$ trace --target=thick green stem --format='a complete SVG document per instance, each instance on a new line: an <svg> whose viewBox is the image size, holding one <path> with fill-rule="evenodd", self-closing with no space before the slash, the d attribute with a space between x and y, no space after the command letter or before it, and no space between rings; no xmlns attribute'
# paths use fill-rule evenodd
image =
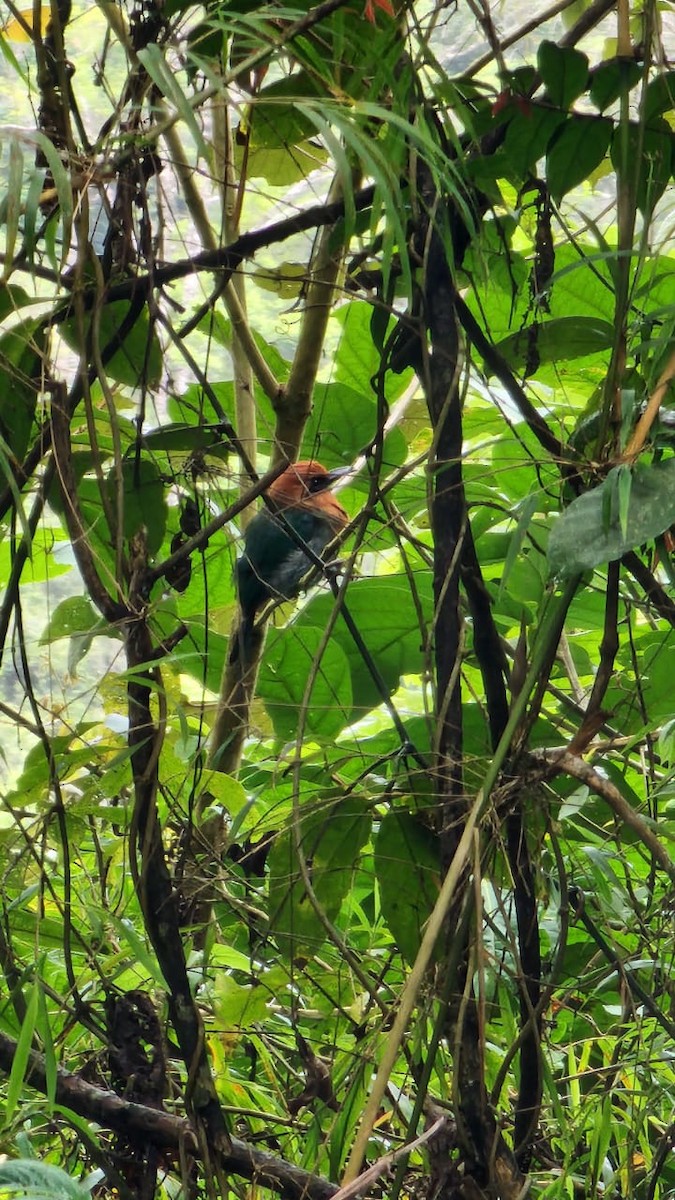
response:
<svg viewBox="0 0 675 1200"><path fill-rule="evenodd" d="M287 384L275 403L276 424L275 439L275 459L286 458L291 461L298 457L306 423L311 413L312 395L322 356L327 327L344 259L344 245L335 246L335 228L327 225L318 235L308 270L309 280L300 332ZM335 175L327 200L328 204L342 199L344 192L341 175ZM356 179L352 186L357 187Z"/></svg>

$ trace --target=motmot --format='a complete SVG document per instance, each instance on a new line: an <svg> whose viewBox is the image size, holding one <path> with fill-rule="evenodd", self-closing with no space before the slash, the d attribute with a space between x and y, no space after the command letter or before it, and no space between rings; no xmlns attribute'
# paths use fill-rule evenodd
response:
<svg viewBox="0 0 675 1200"><path fill-rule="evenodd" d="M255 619L259 611L269 599L289 600L298 595L302 581L316 561L302 547L303 543L315 557L323 559L328 546L348 523L348 515L329 489L337 479L349 473L350 467L327 470L314 459L291 464L271 485L267 493L270 504L256 515L245 530L243 552L236 564L235 577L242 618L239 636L244 653L255 641ZM297 535L294 539L285 524Z"/></svg>

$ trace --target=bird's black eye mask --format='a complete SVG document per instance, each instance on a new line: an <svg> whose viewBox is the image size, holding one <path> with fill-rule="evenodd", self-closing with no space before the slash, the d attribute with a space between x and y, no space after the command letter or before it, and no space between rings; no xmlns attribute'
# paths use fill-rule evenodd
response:
<svg viewBox="0 0 675 1200"><path fill-rule="evenodd" d="M332 481L328 475L315 475L308 480L306 485L309 492L313 494L326 490Z"/></svg>

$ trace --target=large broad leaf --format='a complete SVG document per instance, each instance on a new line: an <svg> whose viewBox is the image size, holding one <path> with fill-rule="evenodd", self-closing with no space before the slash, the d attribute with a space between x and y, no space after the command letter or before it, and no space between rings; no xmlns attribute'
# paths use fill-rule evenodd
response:
<svg viewBox="0 0 675 1200"><path fill-rule="evenodd" d="M353 301L339 307L332 316L335 322L341 326L341 332L331 371L331 378L350 387L363 398L373 395L373 378L381 368L381 355L371 336L372 305L361 301ZM412 371L406 370L399 375L387 371L384 384L387 401L391 402L406 389L412 376Z"/></svg>
<svg viewBox="0 0 675 1200"><path fill-rule="evenodd" d="M624 93L631 90L642 78L643 71L639 63L632 61L628 62L624 59L615 58L599 64L591 73L589 94L592 101L602 113Z"/></svg>
<svg viewBox="0 0 675 1200"><path fill-rule="evenodd" d="M424 634L420 629L420 617L407 577L388 576L354 581L347 590L346 604L389 694L395 691L403 674L420 672L423 660L422 646ZM382 703L382 697L363 658L361 648L357 646L344 621L341 617L334 627L332 639L340 644L348 660L351 674L354 708L368 709ZM325 627L334 603L332 596L322 594L310 601L292 628L302 630L307 626ZM414 577L418 600L424 617L430 622L433 609L431 571L421 571Z"/></svg>
<svg viewBox="0 0 675 1200"><path fill-rule="evenodd" d="M438 840L430 829L420 819L409 813L393 811L384 817L375 841L375 870L379 888L382 914L403 957L410 963L414 961L419 949L425 926L438 896L441 872Z"/></svg>
<svg viewBox="0 0 675 1200"><path fill-rule="evenodd" d="M521 183L546 151L549 143L555 132L565 119L564 114L551 108L533 104L528 112L519 112L509 124L505 135L503 163L514 183Z"/></svg>
<svg viewBox="0 0 675 1200"><path fill-rule="evenodd" d="M570 360L599 353L611 347L614 334L613 326L608 322L592 317L561 317L545 321L537 327L535 343L539 364ZM495 347L513 369L521 369L528 363L531 352L530 330L526 329L504 339Z"/></svg>
<svg viewBox="0 0 675 1200"><path fill-rule="evenodd" d="M125 459L123 464L121 485L123 490L123 532L126 540L131 539L142 527L145 531L149 553L155 555L162 544L166 527L167 510L164 493L164 485L160 472L152 460L143 457L137 463L135 459ZM117 501L118 481L112 471L107 481L109 499L114 511Z"/></svg>
<svg viewBox="0 0 675 1200"><path fill-rule="evenodd" d="M226 1035L249 1028L256 1023L261 1021L266 1017L269 993L265 987L251 987L250 983L240 984L229 974L219 970L216 979L214 1001L214 1014L219 1027Z"/></svg>
<svg viewBox="0 0 675 1200"><path fill-rule="evenodd" d="M105 370L110 379L132 388L143 386L156 387L160 382L163 366L161 348L155 329L151 326L147 312L144 308L124 338L120 347L105 364ZM105 354L107 348L115 345L130 309L130 304L124 300L104 306L98 319L98 340L101 352ZM87 353L87 347L81 345L77 321L73 318L63 323L60 328L64 338L71 348L80 353Z"/></svg>
<svg viewBox="0 0 675 1200"><path fill-rule="evenodd" d="M113 637L113 632L107 623L94 608L87 596L73 596L66 598L58 604L40 638L40 645L51 644L65 637L70 639L68 658L68 672L73 679L77 673L77 666L87 653L95 636L102 633Z"/></svg>
<svg viewBox="0 0 675 1200"><path fill-rule="evenodd" d="M323 653L310 694L306 695L309 676L324 635L322 629L309 626L293 626L283 631L275 630L269 635L256 691L265 703L277 735L285 740L290 740L298 733L300 709L305 712L304 729L306 736L331 739L349 723L352 710L352 687L348 660L338 641L330 639Z"/></svg>
<svg viewBox="0 0 675 1200"><path fill-rule="evenodd" d="M229 639L224 635L206 627L202 621L188 619L184 622L187 628L187 634L171 652L167 661L172 670L189 676L205 687L217 694L221 681L229 644ZM156 629L167 636L176 631L178 620L175 614L176 598L172 596L163 600L154 613Z"/></svg>
<svg viewBox="0 0 675 1200"><path fill-rule="evenodd" d="M115 567L113 549L113 538L104 514L98 481L88 476L77 479L77 498L87 541L95 557L99 573L104 580L110 592L114 591ZM63 518L65 504L60 488L55 483L50 492L49 498L50 506Z"/></svg>
<svg viewBox="0 0 675 1200"><path fill-rule="evenodd" d="M260 90L257 96L251 118L250 147L256 149L289 148L300 144L316 135L318 126L311 119L306 106L299 104L302 99L316 100L319 95L319 89L314 79L303 70L275 81Z"/></svg>
<svg viewBox="0 0 675 1200"><path fill-rule="evenodd" d="M350 888L353 873L358 863L360 852L370 833L371 819L363 801L353 795L337 803L317 801L315 811L302 818L300 837L302 851L308 867L313 892L325 916L333 923ZM302 947L314 950L325 940L326 932L309 899L302 881L292 832L288 830L277 836L269 856L269 903L270 925L281 947L292 956Z"/></svg>
<svg viewBox="0 0 675 1200"><path fill-rule="evenodd" d="M248 154L245 165L251 179L263 178L273 187L288 187L305 180L310 173L322 167L329 157L327 153L317 140L306 140L293 146L292 153L285 147L253 147ZM235 144L234 155L235 166L239 169L244 168L244 148Z"/></svg>
<svg viewBox="0 0 675 1200"><path fill-rule="evenodd" d="M145 532L149 554L155 555L163 543L167 513L162 476L151 459L141 458L138 463L133 459L124 459L120 482L112 471L108 476L105 485L110 509L114 518L118 509L118 490L121 485L122 537L126 543L143 528ZM77 483L77 496L87 538L97 560L102 578L110 590L114 591L115 567L115 538L108 524L97 479L85 474ZM50 493L50 504L61 515L64 511L64 501L60 489L55 486Z"/></svg>
<svg viewBox="0 0 675 1200"><path fill-rule="evenodd" d="M580 96L585 89L588 81L589 61L585 54L570 47L562 47L551 41L543 41L539 46L537 58L540 73L547 90L548 96L554 106L566 109Z"/></svg>
<svg viewBox="0 0 675 1200"><path fill-rule="evenodd" d="M351 462L372 442L377 430L378 414L375 400L371 389L365 394L343 383L329 383L315 387L312 412L305 428L301 453L301 457L319 457L321 461L329 464L333 461L343 463ZM407 451L406 439L400 429L395 428L385 436L384 453L384 462L386 466L400 465L405 459Z"/></svg>
<svg viewBox="0 0 675 1200"><path fill-rule="evenodd" d="M613 122L606 118L573 115L569 118L552 139L547 153L547 180L552 197L557 201L566 193L584 181L599 166L606 154L613 129Z"/></svg>
<svg viewBox="0 0 675 1200"><path fill-rule="evenodd" d="M622 513L618 497L623 488L619 487L619 471L627 473L628 468L615 468L601 485L573 501L552 528L548 548L550 568L557 573L571 573L583 571L618 559L629 550L661 534L675 522L675 459L648 466L638 464L631 472L627 511Z"/></svg>

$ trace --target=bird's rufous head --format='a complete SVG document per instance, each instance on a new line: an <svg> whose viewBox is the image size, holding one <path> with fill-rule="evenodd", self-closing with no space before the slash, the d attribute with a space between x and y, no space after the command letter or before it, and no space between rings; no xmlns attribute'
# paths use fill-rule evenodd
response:
<svg viewBox="0 0 675 1200"><path fill-rule="evenodd" d="M349 517L339 502L328 490L336 480L349 472L350 468L337 468L329 471L315 460L304 460L292 464L271 484L268 494L281 511L289 507L301 507L311 509L332 523L338 531L347 525Z"/></svg>

